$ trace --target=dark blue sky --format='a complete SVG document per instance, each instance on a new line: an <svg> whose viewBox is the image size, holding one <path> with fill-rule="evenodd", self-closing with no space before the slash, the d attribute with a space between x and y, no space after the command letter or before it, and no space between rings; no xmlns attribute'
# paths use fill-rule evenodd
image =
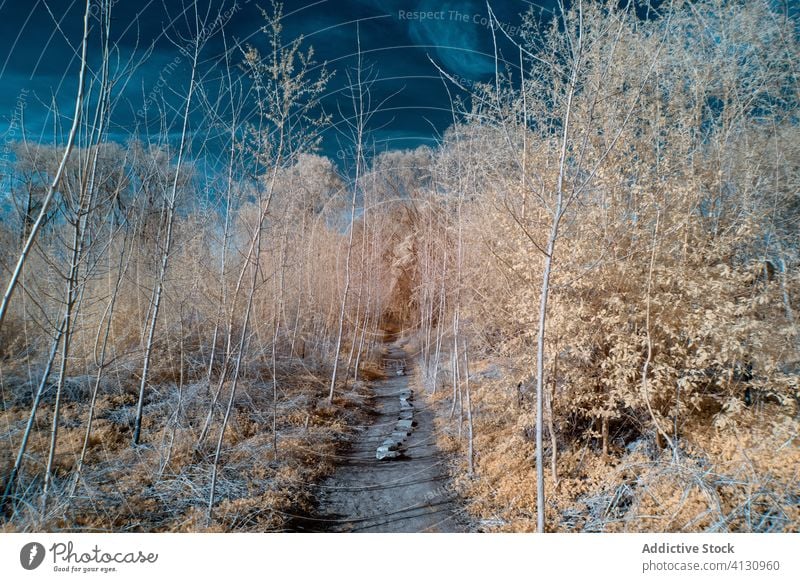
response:
<svg viewBox="0 0 800 582"><path fill-rule="evenodd" d="M390 97L372 121L373 137L381 148L407 148L430 142L452 122L448 97L429 56L456 77L477 81L490 79L494 69L491 32L487 26L486 3L482 0L437 1L433 0L290 0L284 2L285 41L303 33L320 61L325 60L336 73L323 106L336 117L338 103L348 112L348 100L341 90L346 78L345 71L354 64L356 20L359 24L365 64L373 66L378 78L373 86L373 104ZM69 124L77 79L79 46L81 35L83 0L0 0L0 147L21 136L22 119L27 137L34 141L52 141L55 132L62 136ZM152 46L149 56L116 92L120 98L113 115L112 139L126 140L139 122L139 131L145 134L160 130L155 124L144 129L137 113L167 66L180 53L164 32L185 32L184 9L191 6L191 0L117 0L113 10L112 35L123 59L144 57L147 49ZM266 48L266 38L259 29L263 22L258 6L270 6L267 0L198 0L202 13L210 5L214 13L227 11L231 17L225 28L227 42L244 41ZM532 4L521 0L507 0L492 3L498 18L512 28L520 23L520 15ZM203 72L210 80L220 73L215 61L223 51L222 36L216 35L205 50ZM168 75L168 88L182 94L188 85L189 71L184 58ZM328 131L324 143L324 153L335 157L339 146L335 131ZM54 100L61 108L60 129L56 128L50 108ZM98 63L99 47L96 35L90 62ZM546 0L536 4L551 9L555 0ZM174 117L168 121L172 132L179 131Z"/></svg>

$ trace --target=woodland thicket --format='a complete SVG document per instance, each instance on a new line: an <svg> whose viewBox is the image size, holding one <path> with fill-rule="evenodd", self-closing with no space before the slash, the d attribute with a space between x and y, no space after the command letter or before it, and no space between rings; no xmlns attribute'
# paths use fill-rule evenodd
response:
<svg viewBox="0 0 800 582"><path fill-rule="evenodd" d="M341 447L364 417L385 330L407 337L418 361L416 381L438 411L438 445L453 454L453 481L480 530L565 531L796 531L800 522L800 394L800 284L797 23L767 2L705 0L628 8L587 1L548 19L533 11L523 16L513 54L495 53L496 74L490 83L472 84L437 69L453 97L453 123L434 147L380 153L369 149L370 87L376 76L365 64L347 72L351 151L340 166L318 154L320 136L335 122L318 108L330 75L301 41L284 42L278 13L265 13L264 46L227 53L216 86L192 76L179 112L162 137L115 142L108 137L117 71L108 66L77 101L79 127L71 147L15 143L0 238L0 278L11 291L0 322L0 468L6 529L280 530L313 504L306 485L329 472ZM207 38L225 23L197 13L197 33L187 55L201 61ZM84 46L113 55L102 29ZM210 169L203 153L223 151Z"/></svg>

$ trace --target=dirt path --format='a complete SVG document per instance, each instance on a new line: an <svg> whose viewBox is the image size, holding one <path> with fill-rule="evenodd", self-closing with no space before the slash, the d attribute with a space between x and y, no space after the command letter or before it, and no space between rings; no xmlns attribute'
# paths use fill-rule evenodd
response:
<svg viewBox="0 0 800 582"><path fill-rule="evenodd" d="M375 451L393 432L402 413L401 397L409 397L410 361L396 341L386 346L384 360L390 374L388 379L374 382L373 400L376 414L374 422L360 434L333 475L313 488L318 502L314 513L296 524L296 531L361 532L453 532L465 530L447 475L446 458L435 446L434 415L421 395L411 394L414 428L402 445L402 456L393 459L377 460ZM397 368L402 368L405 375L397 375Z"/></svg>

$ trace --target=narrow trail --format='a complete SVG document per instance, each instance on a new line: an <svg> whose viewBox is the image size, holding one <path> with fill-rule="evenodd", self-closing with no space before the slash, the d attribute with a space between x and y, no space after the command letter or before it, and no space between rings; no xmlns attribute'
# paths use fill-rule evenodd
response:
<svg viewBox="0 0 800 582"><path fill-rule="evenodd" d="M357 437L346 454L347 460L336 469L333 475L314 487L317 504L316 510L310 515L296 523L296 531L321 532L457 532L466 530L447 474L446 457L435 445L434 412L426 406L421 394L412 395L414 428L402 445L402 455L398 458L378 460L375 451L392 433L402 414L401 397L408 397L411 362L401 344L395 340L384 348L383 363L389 374L388 379L372 382L375 411L374 422Z"/></svg>

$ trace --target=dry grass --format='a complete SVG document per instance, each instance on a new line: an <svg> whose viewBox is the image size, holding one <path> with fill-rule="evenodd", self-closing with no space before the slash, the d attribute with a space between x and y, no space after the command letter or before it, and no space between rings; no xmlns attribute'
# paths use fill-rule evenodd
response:
<svg viewBox="0 0 800 582"><path fill-rule="evenodd" d="M211 401L208 387L201 381L185 386L180 392L175 384L163 384L149 394L145 407L144 433L149 436L140 447L131 447L131 426L136 404L135 396L123 387L110 387L99 397L85 464L73 496L69 495L84 438L88 409L85 398L70 399L62 409L54 479L46 516L41 515L39 498L52 416L52 401L41 405L13 505L3 531L278 531L287 527L294 515L310 510L309 485L327 475L334 466L331 458L352 434L348 427L363 421L367 391L360 381L329 406L325 400L327 387L322 373L299 369L284 370L279 382L277 457L273 446L271 385L256 376L240 382L231 419L224 434L213 524L205 526L213 453L222 412L218 409L209 439L198 448L197 439ZM0 450L0 471L7 476L29 411L25 397L0 412L0 426L7 427ZM227 385L220 396L221 403L227 402Z"/></svg>
<svg viewBox="0 0 800 582"><path fill-rule="evenodd" d="M557 487L550 471L549 435L545 434L547 521L550 531L578 532L702 532L709 531L742 532L799 531L800 515L800 420L794 407L768 403L761 406L736 410L715 426L711 417L695 420L683 427L677 459L670 450L657 448L653 432L638 435L628 442L618 440L607 457L603 457L596 438L559 440ZM535 446L532 436L533 410L517 408L513 392L504 381L481 380L479 371L474 378L476 477L471 479L465 475L466 438L457 439L454 423L448 420L449 394L445 388L431 398L443 412L439 418L438 446L461 459L452 470L466 499L470 514L489 531L536 531Z"/></svg>

